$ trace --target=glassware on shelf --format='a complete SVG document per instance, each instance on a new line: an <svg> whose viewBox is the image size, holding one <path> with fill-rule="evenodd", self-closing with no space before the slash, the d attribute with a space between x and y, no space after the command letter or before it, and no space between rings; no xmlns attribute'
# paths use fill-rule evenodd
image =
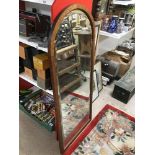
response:
<svg viewBox="0 0 155 155"><path fill-rule="evenodd" d="M125 32L127 32L133 27L129 24L125 24L124 29Z"/></svg>
<svg viewBox="0 0 155 155"><path fill-rule="evenodd" d="M119 22L117 26L117 30L116 33L122 33L124 29L124 18L119 18Z"/></svg>
<svg viewBox="0 0 155 155"><path fill-rule="evenodd" d="M109 31L109 33L113 33L116 32L118 23L118 16L114 15L113 15L109 23L108 33Z"/></svg>
<svg viewBox="0 0 155 155"><path fill-rule="evenodd" d="M109 18L105 18L103 21L102 26L102 30L104 31L108 31L109 25Z"/></svg>

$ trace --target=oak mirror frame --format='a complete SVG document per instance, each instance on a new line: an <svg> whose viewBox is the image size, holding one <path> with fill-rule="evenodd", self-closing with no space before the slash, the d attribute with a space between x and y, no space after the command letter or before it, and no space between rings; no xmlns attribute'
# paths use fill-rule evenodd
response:
<svg viewBox="0 0 155 155"><path fill-rule="evenodd" d="M93 18L91 14L87 10L84 6L77 4L73 4L64 9L58 16L52 26L51 36L48 50L50 65L51 75L51 79L52 83L53 93L56 105L56 128L57 136L59 143L61 153L63 153L70 145L82 131L91 120L92 116L92 105L93 83L93 74L95 54L95 27ZM87 60L89 57L89 71L86 69L85 73L89 73L89 80L82 80L87 81L88 85L88 94L86 95L75 93L75 88L70 88L72 81L71 81L69 86L61 87L62 82L68 80L62 78L64 74L70 74L72 78L78 74L80 74L80 86L76 86L75 81L77 84L78 80L77 78L72 84L76 87L81 87L81 70L79 71L78 66L82 67L81 66L82 56L78 52L81 45L75 45L75 38L72 44L64 47L62 42L64 37L62 31L60 34L60 29L66 25L68 29L67 23L68 25L67 20L73 13L78 14L79 12L80 17L77 15L72 15L79 23L79 18L82 18L81 16L85 17L89 24L89 28L85 25L85 29L87 32L86 36L90 42L89 44L92 48L89 48L89 56L87 52ZM64 119L63 109L64 102L66 106L71 105L70 102L66 103L69 99L73 99L73 98L77 100L78 97L78 103L89 104L86 109L88 110L81 120L74 128L72 131L65 135L67 128L65 130L64 124L67 124ZM73 28L72 30L72 34L79 37L77 37L79 42L82 40L81 37L85 31L81 30L82 34L81 34L76 22L74 31L77 30L77 33L73 32ZM65 62L70 64L73 62L73 67L66 67L62 69L64 70L59 70L59 64L65 56ZM60 54L65 53L64 51L69 49L73 50L66 56ZM84 111L82 105L80 105L73 114L79 110ZM65 63L63 62L61 66L61 68L65 66ZM73 68L76 68L75 72L73 77ZM66 30L68 34L67 35L68 37L70 31ZM79 66L77 62L78 60L81 64ZM58 43L58 36L61 39ZM70 43L66 41L65 44ZM76 63L75 64L75 60L77 60ZM73 27L71 23L71 27ZM75 58L72 57L75 56ZM74 63L73 60L74 58ZM76 116L79 117L81 116Z"/></svg>

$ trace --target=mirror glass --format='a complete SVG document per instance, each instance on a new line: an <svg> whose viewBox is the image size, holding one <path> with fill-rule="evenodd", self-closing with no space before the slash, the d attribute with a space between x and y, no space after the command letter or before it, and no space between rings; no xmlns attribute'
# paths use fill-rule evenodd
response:
<svg viewBox="0 0 155 155"><path fill-rule="evenodd" d="M58 90L60 111L61 123L63 142L63 147L66 148L73 139L77 136L90 120L91 115L90 106L90 80L91 64L92 42L92 28L89 20L85 13L79 10L72 11L64 17L59 26L57 34L55 39L56 62L58 86Z"/></svg>

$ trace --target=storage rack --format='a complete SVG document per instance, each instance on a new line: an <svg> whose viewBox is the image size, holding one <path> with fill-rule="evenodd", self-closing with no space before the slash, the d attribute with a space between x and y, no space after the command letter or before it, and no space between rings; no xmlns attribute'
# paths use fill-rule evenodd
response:
<svg viewBox="0 0 155 155"><path fill-rule="evenodd" d="M72 4L75 3L75 1L73 0L61 1L63 0L20 0L20 8L24 10L26 6L30 7L29 10L31 9L31 5L32 3L32 7L38 7L41 14L45 14L44 13L51 16L51 22L53 23L56 18L61 11L67 6ZM38 44L38 43L29 41L29 37L25 37L20 35L19 38L19 42L23 43L30 46L42 51L46 53L48 53L48 48L39 47ZM19 76L19 78L20 78L29 83L30 83L35 86L38 87L37 82L29 77L23 73L22 72ZM92 8L92 4L91 0L84 1L78 0L76 0L76 3L78 3L85 6L90 12ZM59 71L59 76L63 75L65 73L69 70L71 70L79 66L81 64L77 63L75 65L69 66L65 69ZM53 95L53 90L45 90L39 87L39 88L48 93L52 95ZM70 47L67 47L68 50L75 48L74 45ZM21 110L24 110L22 109L24 108L20 107ZM45 8L47 9L49 10L45 10ZM62 50L58 51L61 52L61 51ZM30 115L27 113L26 113L26 114ZM34 120L36 120L35 117ZM33 119L33 116L32 117Z"/></svg>
<svg viewBox="0 0 155 155"><path fill-rule="evenodd" d="M46 122L41 121L36 117L30 113L25 109L23 105L19 104L19 109L29 116L30 117L35 121L41 125L41 126L45 128L49 131L50 131L50 132L54 130L54 123L53 126L48 125ZM48 48L46 48L38 46L38 43L36 42L29 41L29 37L24 37L26 36L19 35L19 42L20 42L29 46L32 47L36 48L37 50L41 50L43 52L48 53ZM24 72L19 74L19 78L20 78L29 83L33 85L34 86L38 87L38 88L43 90L45 92L51 95L53 95L53 90L50 90L46 89L46 90L42 88L37 85L37 81L33 79L28 76L27 76ZM37 5L38 3L38 5L42 5L43 8L45 4L46 5L51 6L54 2L54 0L21 0L22 3L22 1L24 2L33 3ZM24 7L25 5L27 3L24 3ZM49 14L51 14L50 11Z"/></svg>
<svg viewBox="0 0 155 155"><path fill-rule="evenodd" d="M104 53L114 49L120 44L124 41L129 39L133 36L135 29L133 26L129 31L125 32L124 30L123 32L119 34L115 33L111 33L104 31L100 30L99 37L98 50L97 48L96 55L102 55ZM127 1L120 1L114 0L110 0L108 1L107 10L107 14L109 14L110 10L113 9L114 6L125 6L123 7L134 6L135 4L135 0Z"/></svg>

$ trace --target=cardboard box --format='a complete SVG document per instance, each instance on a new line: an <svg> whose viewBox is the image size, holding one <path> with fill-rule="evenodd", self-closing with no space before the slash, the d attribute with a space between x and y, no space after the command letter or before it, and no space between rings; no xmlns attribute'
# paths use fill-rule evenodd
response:
<svg viewBox="0 0 155 155"><path fill-rule="evenodd" d="M47 70L37 70L38 76L39 77L44 80L47 79L51 78L50 77L50 69L45 69Z"/></svg>
<svg viewBox="0 0 155 155"><path fill-rule="evenodd" d="M126 57L121 55L122 54L119 54L114 51L110 51L105 53L100 57L103 57L108 60L112 60L116 62L120 63L120 67L118 73L118 77L120 77L120 78L127 72L131 65L132 59L132 57L130 56Z"/></svg>
<svg viewBox="0 0 155 155"><path fill-rule="evenodd" d="M42 53L44 54L38 54L34 56L33 57L34 68L38 70L45 70L49 68L49 64L48 55L47 53Z"/></svg>
<svg viewBox="0 0 155 155"><path fill-rule="evenodd" d="M45 89L50 89L51 91L52 87L50 78L45 80L38 77L37 78L37 85L42 88Z"/></svg>
<svg viewBox="0 0 155 155"><path fill-rule="evenodd" d="M26 59L25 50L25 49L29 46L22 43L19 43L19 57L24 58L22 59Z"/></svg>
<svg viewBox="0 0 155 155"><path fill-rule="evenodd" d="M31 78L33 78L33 75L32 70L26 67L24 67L25 71L25 74Z"/></svg>

